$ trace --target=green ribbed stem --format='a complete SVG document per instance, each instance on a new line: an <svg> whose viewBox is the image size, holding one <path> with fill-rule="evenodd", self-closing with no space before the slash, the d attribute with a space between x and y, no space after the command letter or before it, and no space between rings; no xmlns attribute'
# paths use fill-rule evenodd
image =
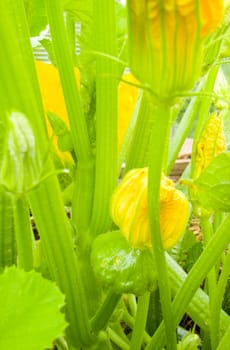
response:
<svg viewBox="0 0 230 350"><path fill-rule="evenodd" d="M84 117L78 89L74 71L74 63L71 48L66 31L66 27L64 21L63 11L59 0L45 0L46 5L52 40L64 96L69 119L71 128L74 150L78 160L78 167L74 184L74 192L72 206L72 213L73 221L76 225L77 229L81 232L87 229L90 218L92 206L92 199L94 175L94 164L89 137L87 129L86 121Z"/></svg>
<svg viewBox="0 0 230 350"><path fill-rule="evenodd" d="M213 349L215 349L214 344L218 344L217 336L216 321L214 317L213 319L213 309L215 296L216 286L216 272L215 267L214 265L206 277L208 296L209 294L210 312L210 328L208 334L206 334L207 338L206 337L207 340L210 336L212 347L213 345ZM211 218L207 217L202 217L200 221L204 240L204 246L205 248L213 235L213 228L211 222L210 223Z"/></svg>
<svg viewBox="0 0 230 350"><path fill-rule="evenodd" d="M113 292L109 292L104 301L102 305L98 310L95 316L92 318L91 323L91 327L93 332L96 333L105 328L109 321L109 320L113 313L121 297L121 295L120 294L116 294Z"/></svg>
<svg viewBox="0 0 230 350"><path fill-rule="evenodd" d="M175 320L175 326L179 323L191 300L193 296L199 287L203 280L207 275L210 270L216 263L220 257L226 247L229 243L230 239L230 232L229 228L230 224L230 213L220 226L208 244L206 248L193 266L188 275L186 279L177 293L173 302L173 309ZM162 322L158 329L154 335L150 343L145 350L161 350L165 343L166 336L164 326Z"/></svg>
<svg viewBox="0 0 230 350"><path fill-rule="evenodd" d="M162 173L162 169L165 158L167 140L169 132L170 118L170 109L166 104L162 104L155 107L154 114L156 115L153 126L150 143L149 165L148 184L148 202L151 236L155 258L157 271L159 278L158 282L159 286L160 297L163 319L166 331L167 347L170 350L175 350L177 346L176 335L176 327L172 310L171 298L165 254L163 243L161 238L160 223L160 185Z"/></svg>
<svg viewBox="0 0 230 350"><path fill-rule="evenodd" d="M132 316L130 314L125 307L123 314L123 318L122 318L125 323L132 329L133 329L135 322L135 318ZM145 331L144 330L143 336L143 340L147 345L150 342L151 338L149 334Z"/></svg>
<svg viewBox="0 0 230 350"><path fill-rule="evenodd" d="M28 205L26 199L22 197L16 197L13 201L14 214L15 230L15 235L17 247L18 257L18 267L23 269L27 271L33 269L33 265L34 243L35 245L31 224L30 219L30 215Z"/></svg>
<svg viewBox="0 0 230 350"><path fill-rule="evenodd" d="M118 81L114 77L118 77L118 66L116 62L99 54L96 58L96 148L96 167L95 182L94 199L92 217L90 228L91 232L95 235L99 233L105 232L111 227L111 221L109 213L109 208L111 195L116 185L117 177L117 89ZM115 4L114 0L94 0L94 7L95 47L97 51L114 56L116 56L116 33Z"/></svg>
<svg viewBox="0 0 230 350"><path fill-rule="evenodd" d="M130 345L130 349L135 350L140 350L144 338L144 334L146 323L148 312L149 301L150 297L150 293L146 292L143 296L138 297L137 311L135 319L134 327L133 328L131 341Z"/></svg>
<svg viewBox="0 0 230 350"><path fill-rule="evenodd" d="M77 347L91 344L92 338L88 316L87 302L81 279L79 263L77 259L73 244L71 227L64 210L61 194L56 177L51 177L42 184L41 184L37 190L29 194L30 203L37 227L40 235L48 265L52 278L56 280L61 290L66 296L66 315L69 326L67 329L67 338L70 343Z"/></svg>

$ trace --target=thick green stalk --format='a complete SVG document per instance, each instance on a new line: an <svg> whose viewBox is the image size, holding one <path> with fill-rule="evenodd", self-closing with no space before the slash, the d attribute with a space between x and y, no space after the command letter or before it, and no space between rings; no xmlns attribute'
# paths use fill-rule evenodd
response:
<svg viewBox="0 0 230 350"><path fill-rule="evenodd" d="M132 316L130 314L125 307L123 314L122 320L132 329L134 328L135 322L135 318ZM149 334L148 335L147 331L144 331L143 334L143 342L147 344L150 342L151 338Z"/></svg>
<svg viewBox="0 0 230 350"><path fill-rule="evenodd" d="M94 317L92 318L91 323L91 327L93 332L96 333L105 328L117 305L122 295L118 294L113 293L115 292L110 291L106 297L102 305L98 310Z"/></svg>
<svg viewBox="0 0 230 350"><path fill-rule="evenodd" d="M90 228L92 233L96 234L107 231L110 227L111 223L109 212L109 205L112 192L116 186L117 174L117 90L118 80L113 78L118 75L118 68L117 63L106 57L98 55L96 58L96 165L95 184L93 210ZM116 37L115 14L115 2L112 0L94 0L94 7L95 47L97 51L111 55L116 56Z"/></svg>
<svg viewBox="0 0 230 350"><path fill-rule="evenodd" d="M179 323L191 300L193 296L208 273L218 260L226 247L229 243L230 239L230 232L229 228L230 222L230 215L228 215L218 229L197 261L193 266L184 282L181 287L178 291L175 297L173 302L173 306L175 326ZM162 322L158 329L154 335L150 343L145 350L161 350L165 343L165 332L164 325Z"/></svg>
<svg viewBox="0 0 230 350"><path fill-rule="evenodd" d="M145 329L148 311L149 301L150 297L150 293L146 292L143 296L138 297L137 311L135 319L135 323L133 328L131 342L129 347L133 350L140 350L143 341L143 337Z"/></svg>
<svg viewBox="0 0 230 350"><path fill-rule="evenodd" d="M148 183L148 205L151 234L153 249L155 257L157 272L159 277L158 281L163 318L166 332L167 345L168 349L176 350L176 331L173 313L172 311L171 298L165 254L163 244L161 237L160 224L160 185L162 173L162 168L165 157L165 151L169 129L170 119L170 109L165 103L157 106L154 112L156 116L151 135L150 146L149 164Z"/></svg>
<svg viewBox="0 0 230 350"><path fill-rule="evenodd" d="M46 0L46 5L50 28L57 65L59 72L70 123L74 149L78 162L78 167L76 177L72 207L73 222L76 224L78 230L81 231L85 230L88 226L91 213L94 170L94 165L90 142L87 129L86 121L83 114L80 97L74 72L74 64L71 49L66 31L61 3L59 0Z"/></svg>
<svg viewBox="0 0 230 350"><path fill-rule="evenodd" d="M15 197L13 201L14 214L15 230L15 235L17 247L18 259L18 266L23 269L27 271L33 269L33 263L34 241L31 224L30 219L30 215L28 205L25 198L21 197Z"/></svg>
<svg viewBox="0 0 230 350"><path fill-rule="evenodd" d="M68 331L69 338L74 344L91 343L91 337L87 312L87 307L80 277L79 268L73 245L71 228L66 216L61 196L61 192L56 177L52 176L37 188L36 190L29 194L29 198L38 229L43 243L44 251L50 271L53 277L57 282L63 292L66 296L66 304L67 318L70 324ZM0 96L1 100L2 114L8 116L9 111L14 110L23 112L30 122L35 134L35 139L39 148L37 156L43 159L47 155L48 143L44 119L38 106L40 107L39 98L34 87L32 75L33 70L30 69L33 64L31 53L27 44L24 47L24 42L29 40L28 33L26 29L26 25L23 21L23 17L18 16L14 6L7 6L8 2L2 1L0 4L0 10L2 17L0 24L2 53L0 56ZM55 170L50 159L47 159L42 169L45 175ZM30 62L27 67L24 62L25 56ZM17 4L23 7L22 2L18 0ZM41 169L38 169L38 182ZM22 36L25 41L20 41Z"/></svg>
<svg viewBox="0 0 230 350"><path fill-rule="evenodd" d="M35 220L41 239L51 275L57 282L63 292L66 296L66 306L67 320L69 324L67 331L68 341L77 347L90 344L92 340L89 323L86 296L83 289L81 278L79 265L74 248L71 227L64 210L61 194L56 177L50 177L34 191L29 194L30 203Z"/></svg>

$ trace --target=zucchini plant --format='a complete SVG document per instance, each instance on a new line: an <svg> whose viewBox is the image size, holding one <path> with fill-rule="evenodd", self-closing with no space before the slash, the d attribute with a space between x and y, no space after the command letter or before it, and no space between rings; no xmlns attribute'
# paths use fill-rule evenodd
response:
<svg viewBox="0 0 230 350"><path fill-rule="evenodd" d="M175 1L131 0L124 2L113 0L1 0L0 5L1 20L0 89L0 295L0 347L6 349L60 350L119 349L126 350L223 349L227 349L230 322L228 302L230 224L229 121L229 2L200 0ZM193 147L187 167L176 183L171 177L171 172L185 139L189 136L193 138ZM199 227L199 241L190 230L195 217Z"/></svg>

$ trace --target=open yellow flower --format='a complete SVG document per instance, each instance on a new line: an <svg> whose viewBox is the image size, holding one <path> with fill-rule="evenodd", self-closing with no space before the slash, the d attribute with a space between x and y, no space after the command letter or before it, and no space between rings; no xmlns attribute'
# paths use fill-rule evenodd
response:
<svg viewBox="0 0 230 350"><path fill-rule="evenodd" d="M194 178L198 177L203 170L209 165L214 157L226 150L226 142L224 132L224 127L222 117L215 112L210 117L206 123L202 132L198 143L196 148Z"/></svg>
<svg viewBox="0 0 230 350"><path fill-rule="evenodd" d="M130 58L131 68L138 79L148 84L157 96L163 98L169 98L177 92L191 88L199 75L201 67L202 55L202 46L203 38L212 32L219 24L223 18L224 8L224 0L212 0L214 1L202 0L127 0L129 20Z"/></svg>
<svg viewBox="0 0 230 350"><path fill-rule="evenodd" d="M68 114L67 113L60 80L58 72L56 68L50 64L39 61L35 61L38 78L43 102L44 108L46 112L50 111L59 116L69 128ZM130 121L134 108L137 99L138 91L136 87L121 81L118 88L118 148L120 148L122 141ZM56 152L62 160L70 160L71 158L68 152L62 152L58 149L56 137L53 135L55 150ZM131 83L137 83L136 79L129 72L123 76L124 80ZM76 81L80 84L80 75L79 70L75 68ZM49 136L53 134L53 131L48 121L47 125Z"/></svg>
<svg viewBox="0 0 230 350"><path fill-rule="evenodd" d="M152 246L148 212L147 192L148 172L148 168L140 168L138 169L134 169L128 172L116 189L112 197L111 204L111 214L114 221L120 228L122 233L133 247L138 248L150 247ZM161 180L160 195L160 223L162 240L164 248L167 249L171 248L179 239L183 233L188 219L189 211L189 204L184 194L175 188L173 181L163 175Z"/></svg>

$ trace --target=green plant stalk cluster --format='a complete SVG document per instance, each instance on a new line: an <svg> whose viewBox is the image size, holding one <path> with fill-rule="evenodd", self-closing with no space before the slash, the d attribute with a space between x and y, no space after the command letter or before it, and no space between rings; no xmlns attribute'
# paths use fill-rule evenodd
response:
<svg viewBox="0 0 230 350"><path fill-rule="evenodd" d="M83 113L80 97L74 72L74 63L71 48L67 34L63 16L63 10L60 1L52 1L46 0L46 4L48 17L55 55L63 90L65 101L70 123L74 149L78 162L78 169L74 183L74 192L72 208L73 216L73 221L80 232L81 232L87 229L89 223L92 206L92 193L94 173L94 164L86 122Z"/></svg>
<svg viewBox="0 0 230 350"><path fill-rule="evenodd" d="M87 245L88 233L91 237L109 230L112 223L109 214L109 201L117 180L117 80L113 77L119 77L118 62L100 54L96 58L96 87L97 91L96 118L97 139L95 164L73 69L74 65L72 53L63 16L63 10L59 1L45 0L56 58L71 126L74 148L78 160L76 179L74 179L73 212L73 223L77 230L77 236L85 242L75 247L73 241L76 234L65 213L61 192L52 162L47 155L49 149L42 106L29 41L29 35L22 0L11 2L5 0L0 3L0 12L4 19L0 24L3 53L0 57L0 99L2 108L1 123L6 124L9 112L13 108L23 112L30 122L39 142L41 157L45 162L40 176L47 179L37 184L27 196L38 228L50 274L66 297L65 313L69 324L66 332L68 345L58 341L59 348L112 349L112 344L116 344L120 349L139 349L144 342L147 350L162 350L166 343L168 349L176 349L176 328L186 310L198 324L207 332L211 324L211 334L217 326L217 335L212 341L215 347L224 332L226 332L217 349L225 349L229 332L229 318L221 309L221 303L229 271L229 255L225 260L222 273L212 296L209 315L209 300L206 294L199 289L200 284L219 260L230 239L229 227L230 219L229 214L210 238L201 256L187 276L163 249L160 233L159 212L159 194L162 169L165 168L170 121L170 110L163 100L153 109L150 100L144 92L127 162L128 169L149 164L148 197L150 222L153 246L159 278L159 290L163 317L163 321L151 338L145 330L149 305L149 292L140 297L137 306L133 304L133 316L125 312L124 319L133 331L131 342L108 324L121 296L109 291L103 303L92 317L88 291L84 284L84 266L90 266L89 253L82 255L81 247ZM94 0L93 11L95 31L95 50L116 57L117 53L116 42L115 5L113 0ZM18 247L19 266L29 270L33 267L33 251L27 203L21 198L16 198L14 203L16 240ZM192 105L190 118L184 114L182 136L177 136L169 160L169 170L183 140L187 134L196 111L199 97ZM209 74L205 91L212 91L216 73L215 68ZM203 115L207 114L210 106L209 99L200 105ZM111 343L104 331L106 327ZM171 292L175 297L171 304ZM88 283L93 288L93 280ZM202 127L199 123L197 131ZM5 69L8 65L12 70Z"/></svg>
<svg viewBox="0 0 230 350"><path fill-rule="evenodd" d="M56 176L50 176L49 179L42 184L35 190L29 194L29 199L43 245L45 254L52 277L55 279L66 296L67 308L67 319L69 319L70 327L68 331L70 341L78 345L91 342L91 336L89 328L89 322L87 314L87 308L80 275L78 264L74 250L71 227L64 210L60 189L57 180ZM22 53L20 44L21 37L29 39L26 25L24 21L25 17L20 17L14 12L17 8L17 6L9 8L5 2L1 2L1 12L4 18L1 29L4 34L2 37L2 46L5 54L1 56L1 71L2 81L0 85L1 97L4 102L5 110L9 111L13 107L18 110L24 112L29 119L38 138L42 142L38 145L41 147L41 158L45 155L48 149L48 141L45 132L43 115L40 113L38 97L35 92L33 84L26 69L24 60L30 62L28 68L33 76L33 64L31 51L29 51L25 60L26 51L25 47L29 48L29 45L23 46L24 50ZM50 174L55 171L49 159L43 168ZM23 10L23 4L19 0L15 3ZM12 66L12 70L4 69L8 63ZM17 31L17 27L20 27L20 32ZM26 86L26 94L23 92Z"/></svg>

